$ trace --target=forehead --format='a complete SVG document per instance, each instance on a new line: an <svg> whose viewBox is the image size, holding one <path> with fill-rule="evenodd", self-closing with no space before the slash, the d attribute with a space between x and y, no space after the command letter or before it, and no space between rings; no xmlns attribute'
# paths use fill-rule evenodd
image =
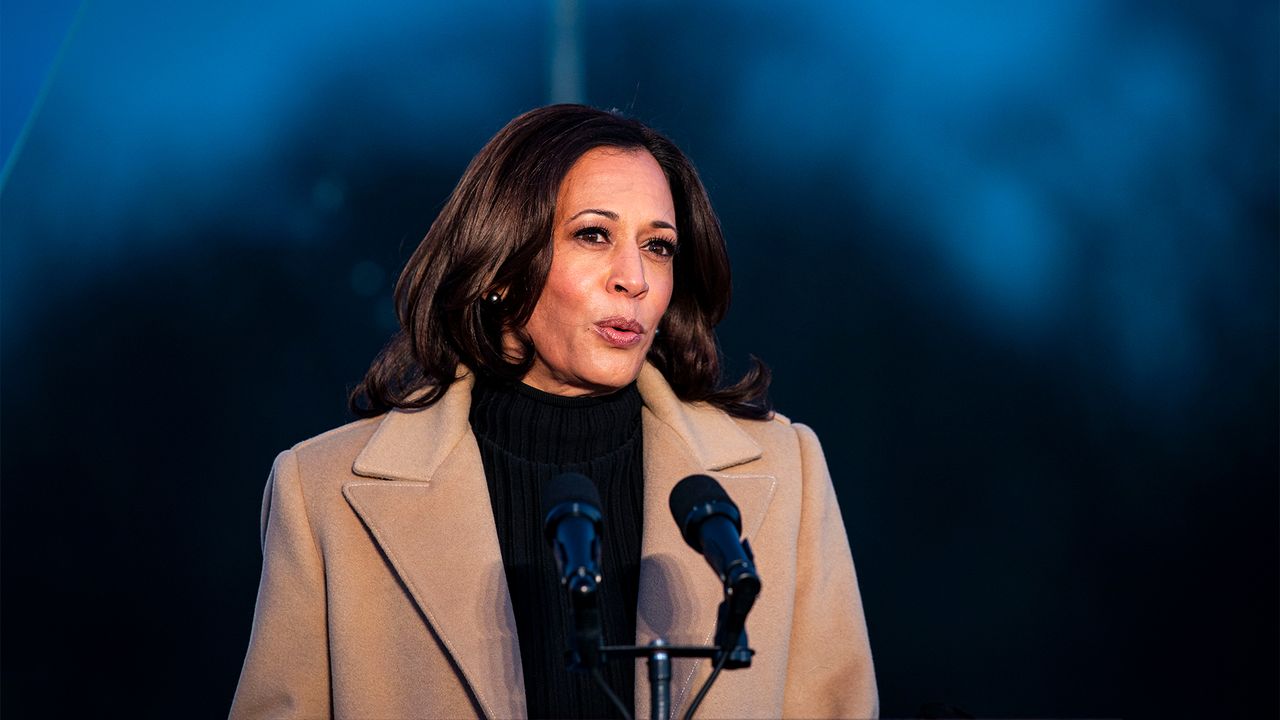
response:
<svg viewBox="0 0 1280 720"><path fill-rule="evenodd" d="M587 152L577 160L563 179L558 193L557 214L572 213L579 209L592 207L616 211L627 210L655 215L652 219L659 219L674 223L674 212L669 183L661 167L648 151L641 149L633 150L599 146Z"/></svg>

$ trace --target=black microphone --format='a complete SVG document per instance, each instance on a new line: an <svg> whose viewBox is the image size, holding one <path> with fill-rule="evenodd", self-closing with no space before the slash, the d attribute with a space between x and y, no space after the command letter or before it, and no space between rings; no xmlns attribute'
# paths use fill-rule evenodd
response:
<svg viewBox="0 0 1280 720"><path fill-rule="evenodd" d="M705 557L724 585L725 596L717 632L717 645L728 652L741 645L745 620L761 589L761 582L754 565L749 543L741 538L741 519L739 510L719 483L709 476L700 474L687 477L678 483L671 493L668 504L686 542Z"/></svg>
<svg viewBox="0 0 1280 720"><path fill-rule="evenodd" d="M597 603L598 589L602 579L600 571L602 523L599 494L592 480L578 473L565 473L555 477L542 488L541 502L544 519L544 533L554 552L561 585L568 591L573 615L573 655L570 664L574 669L589 670L599 662L599 649L602 645L601 621Z"/></svg>

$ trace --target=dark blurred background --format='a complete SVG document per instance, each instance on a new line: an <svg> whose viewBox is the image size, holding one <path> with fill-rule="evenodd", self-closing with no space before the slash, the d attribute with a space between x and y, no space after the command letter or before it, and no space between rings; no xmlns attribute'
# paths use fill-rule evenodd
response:
<svg viewBox="0 0 1280 720"><path fill-rule="evenodd" d="M775 369L775 405L817 429L828 455L859 570L886 717L914 717L925 703L948 703L980 717L1275 717L1278 710L1278 175L1278 14L1275 2L617 2L169 3L6 0L0 5L3 175L0 184L2 558L0 714L33 716L221 717L226 714L246 648L259 571L258 508L270 461L281 448L350 420L343 399L395 326L389 293L400 269L475 151L513 115L555 99L620 109L669 133L698 164L726 230L735 269L735 304L719 335L733 373L755 352Z"/></svg>

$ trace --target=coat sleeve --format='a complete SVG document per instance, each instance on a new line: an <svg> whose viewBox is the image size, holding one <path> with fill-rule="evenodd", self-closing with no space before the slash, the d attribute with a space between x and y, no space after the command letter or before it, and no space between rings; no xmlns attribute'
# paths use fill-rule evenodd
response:
<svg viewBox="0 0 1280 720"><path fill-rule="evenodd" d="M879 716L878 695L863 609L847 536L826 462L816 435L807 426L796 424L803 467L802 504L797 553L797 579L789 662L784 694L784 715L788 717L833 718L871 718Z"/></svg>
<svg viewBox="0 0 1280 720"><path fill-rule="evenodd" d="M308 518L296 454L288 450L277 457L264 493L262 523L263 565L249 646L230 714L231 720L269 718L331 718L330 687L327 647L326 606L323 562Z"/></svg>

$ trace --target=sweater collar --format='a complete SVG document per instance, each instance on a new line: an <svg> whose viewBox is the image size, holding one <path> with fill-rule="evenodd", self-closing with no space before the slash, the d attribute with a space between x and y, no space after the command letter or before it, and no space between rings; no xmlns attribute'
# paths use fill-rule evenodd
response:
<svg viewBox="0 0 1280 720"><path fill-rule="evenodd" d="M607 395L588 397L566 397L547 393L524 384L496 381L477 378L472 391L469 419L471 427L478 440L493 445L510 455L531 462L561 465L586 462L613 453L637 438L640 431L642 401L634 383Z"/></svg>

